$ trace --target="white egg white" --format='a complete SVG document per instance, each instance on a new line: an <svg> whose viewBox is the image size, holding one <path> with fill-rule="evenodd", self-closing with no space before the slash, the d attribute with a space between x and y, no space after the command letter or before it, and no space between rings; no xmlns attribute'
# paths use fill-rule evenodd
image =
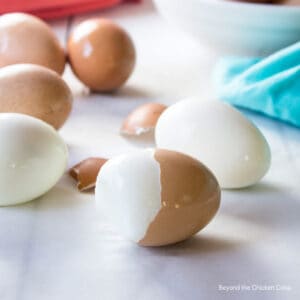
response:
<svg viewBox="0 0 300 300"><path fill-rule="evenodd" d="M157 147L173 150L185 153L199 160L207 166L215 175L222 188L240 188L252 185L258 181L265 175L269 168L271 155L267 141L257 127L233 107L219 101L201 101L201 99L191 98L179 102L171 106L163 112L158 121L155 132L155 136Z"/></svg>
<svg viewBox="0 0 300 300"><path fill-rule="evenodd" d="M97 207L100 213L114 228L120 234L137 243L144 237L150 224L154 219L158 213L161 207L161 193L160 170L160 164L155 160L154 156L155 150L150 150L140 151L110 159L101 169L98 176L95 189Z"/></svg>
<svg viewBox="0 0 300 300"><path fill-rule="evenodd" d="M64 173L67 163L68 154L66 145L54 128L42 121L26 115L13 113L0 113L0 206L13 205L29 201L34 199L42 195L52 188Z"/></svg>

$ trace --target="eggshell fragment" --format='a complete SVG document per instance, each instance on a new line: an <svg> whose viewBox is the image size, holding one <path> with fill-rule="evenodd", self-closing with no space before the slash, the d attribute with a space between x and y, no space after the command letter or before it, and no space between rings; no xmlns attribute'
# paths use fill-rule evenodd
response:
<svg viewBox="0 0 300 300"><path fill-rule="evenodd" d="M150 131L154 129L156 125L158 119L162 112L167 108L165 105L158 103L147 103L140 106L130 113L124 121L120 131L121 134L126 135L135 135L137 136Z"/></svg>
<svg viewBox="0 0 300 300"><path fill-rule="evenodd" d="M68 154L66 145L62 139L53 128L44 122L26 115L10 113L0 113L0 206L14 205L32 200L42 195L52 188L64 173L67 163Z"/></svg>
<svg viewBox="0 0 300 300"><path fill-rule="evenodd" d="M70 114L72 106L72 95L70 89L57 73L51 70L41 66L29 64L17 64L0 68L0 112L12 112L26 114L42 120L53 126L54 128L59 129L64 123Z"/></svg>
<svg viewBox="0 0 300 300"><path fill-rule="evenodd" d="M78 24L72 33L68 41L68 56L73 71L81 81L94 91L105 92L113 91L123 85L127 80L131 74L134 68L136 58L134 45L130 37L121 27L106 19L91 19Z"/></svg>
<svg viewBox="0 0 300 300"><path fill-rule="evenodd" d="M160 246L175 243L186 239L196 233L207 225L217 212L220 202L220 188L213 174L200 162L186 155L172 151L158 149L156 150L144 150L111 159L102 167L97 178L96 189L96 200L99 212L102 216L108 220L117 232L142 246Z"/></svg>
<svg viewBox="0 0 300 300"><path fill-rule="evenodd" d="M158 147L182 152L200 160L214 173L222 188L240 188L249 186L259 181L267 172L270 166L271 157L269 145L259 129L234 108L224 103L217 101L202 101L199 99L188 99L173 105L163 112L158 121L155 132L156 143Z"/></svg>
<svg viewBox="0 0 300 300"><path fill-rule="evenodd" d="M77 187L79 191L83 191L94 188L96 183L97 176L101 168L107 161L107 159L92 157L91 157L79 163L72 168L70 169L69 173L72 178L74 178L77 182Z"/></svg>
<svg viewBox="0 0 300 300"><path fill-rule="evenodd" d="M0 67L1 67L13 64L26 63L37 64L51 69L62 75L64 69L66 60L64 51L55 35L47 24L38 18L24 13L9 13L1 16L0 19Z"/></svg>

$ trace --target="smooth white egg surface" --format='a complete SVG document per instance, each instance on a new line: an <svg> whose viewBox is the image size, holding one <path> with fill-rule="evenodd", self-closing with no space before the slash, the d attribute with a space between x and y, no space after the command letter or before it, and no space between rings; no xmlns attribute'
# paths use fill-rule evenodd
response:
<svg viewBox="0 0 300 300"><path fill-rule="evenodd" d="M252 185L261 179L269 169L271 157L269 146L266 140L258 128L238 111L234 108L224 103L217 101L201 101L200 99L192 98L181 101L176 104L171 106L163 112L158 121L155 132L155 136L157 147L162 148L179 151L190 155L204 163L215 175L222 188L240 188Z"/></svg>
<svg viewBox="0 0 300 300"><path fill-rule="evenodd" d="M1 113L0 118L0 205L4 206L9 205L14 205L32 200L42 195L52 188L64 173L67 163L68 154L66 145L57 132L49 125L42 121L26 115L11 113Z"/></svg>
<svg viewBox="0 0 300 300"><path fill-rule="evenodd" d="M154 150L150 150L140 151L110 159L101 169L97 178L95 194L98 211L113 225L115 230L134 242L140 241L145 235L149 225L154 219L161 207L160 165L154 158Z"/></svg>

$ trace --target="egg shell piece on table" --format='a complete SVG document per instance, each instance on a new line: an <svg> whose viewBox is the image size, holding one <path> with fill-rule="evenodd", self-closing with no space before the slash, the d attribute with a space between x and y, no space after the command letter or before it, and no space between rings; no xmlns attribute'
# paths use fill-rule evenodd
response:
<svg viewBox="0 0 300 300"><path fill-rule="evenodd" d="M38 18L28 14L22 13L9 13L7 14L3 14L0 18L0 67L13 64L26 63L38 64L56 71L57 73L62 74L65 67L66 56L57 38L47 23Z"/></svg>
<svg viewBox="0 0 300 300"><path fill-rule="evenodd" d="M0 206L4 206L13 205L30 201L44 194L54 186L64 173L67 163L68 153L67 148L63 140L53 128L44 122L32 117L26 115L10 113L0 113Z"/></svg>
<svg viewBox="0 0 300 300"><path fill-rule="evenodd" d="M69 38L67 46L68 52L68 58L72 69L79 79L93 91L104 92L110 92L122 86L127 80L133 71L135 64L136 56L134 44L129 36L121 27L109 20L108 19L91 19L83 22L76 26Z"/></svg>
<svg viewBox="0 0 300 300"><path fill-rule="evenodd" d="M158 119L161 114L168 106L158 103L152 102L148 103L142 105L138 107L130 113L124 121L121 128L120 133L124 135L130 135L137 136L154 130Z"/></svg>
<svg viewBox="0 0 300 300"><path fill-rule="evenodd" d="M90 157L80 162L74 166L69 170L69 175L74 179L77 181L77 187L79 191L83 191L91 189L95 187L97 176L102 166L106 163L107 159L103 158L94 157Z"/></svg>
<svg viewBox="0 0 300 300"><path fill-rule="evenodd" d="M201 99L193 98L181 101L171 106L163 112L158 121L155 132L155 139L158 147L182 152L188 154L204 163L215 175L219 183L222 188L243 188L254 184L260 180L267 172L270 166L271 158L270 148L265 138L258 128L238 111L234 108L222 102L213 100L209 101L201 101Z"/></svg>
<svg viewBox="0 0 300 300"><path fill-rule="evenodd" d="M175 243L189 238L207 225L215 215L220 205L220 188L213 174L199 161L178 152L158 149L148 149L110 159L102 167L97 178L96 187L96 201L99 215L103 216L120 235L143 246L161 246Z"/></svg>
<svg viewBox="0 0 300 300"><path fill-rule="evenodd" d="M0 68L0 113L5 112L9 112L26 114L42 120L53 126L54 128L59 129L66 121L71 111L72 107L73 99L71 91L64 81L56 72L41 66L30 64L17 64Z"/></svg>

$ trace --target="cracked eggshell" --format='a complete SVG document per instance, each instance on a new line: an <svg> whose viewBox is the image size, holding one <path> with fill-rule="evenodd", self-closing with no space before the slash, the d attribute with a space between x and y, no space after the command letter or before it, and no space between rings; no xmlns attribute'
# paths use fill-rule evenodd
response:
<svg viewBox="0 0 300 300"><path fill-rule="evenodd" d="M71 92L68 86L56 72L41 66L30 64L17 64L0 68L0 113L5 112L9 112L26 114L42 120L53 126L54 128L59 129L67 119L71 111L73 101Z"/></svg>
<svg viewBox="0 0 300 300"><path fill-rule="evenodd" d="M124 121L121 128L120 133L124 135L133 135L138 136L153 130L155 127L158 119L161 113L168 107L164 105L159 103L147 103L138 107L128 115L128 116Z"/></svg>
<svg viewBox="0 0 300 300"><path fill-rule="evenodd" d="M59 74L63 74L66 59L64 51L52 30L45 22L38 18L28 14L22 13L9 13L1 16L0 19L0 67L6 66L11 64L28 63L40 65L51 69Z"/></svg>
<svg viewBox="0 0 300 300"><path fill-rule="evenodd" d="M67 156L68 158L67 148L63 140L53 128L44 122L26 115L10 113L0 113L0 206L14 205L32 200L42 195L52 188L64 173L67 163Z"/></svg>
<svg viewBox="0 0 300 300"><path fill-rule="evenodd" d="M71 67L73 71L82 82L88 86L91 90L101 92L110 92L122 86L127 80L134 69L136 57L134 45L129 35L118 25L106 19L98 18L100 19L91 19L83 22L76 26L74 30L69 37L67 46L68 50L68 56Z"/></svg>
<svg viewBox="0 0 300 300"><path fill-rule="evenodd" d="M217 212L220 202L220 188L214 176L203 164L193 158L177 152L157 149L159 150L144 150L110 159L101 169L98 176L96 186L96 200L99 212L103 216L109 221L115 230L125 237L143 246L163 246L185 240L196 233L207 225Z"/></svg>
<svg viewBox="0 0 300 300"><path fill-rule="evenodd" d="M83 191L91 189L95 187L96 181L97 176L101 168L107 161L107 159L95 157L91 157L89 158L84 160L79 163L73 167L69 170L69 175L74 179L77 181L77 187L79 191Z"/></svg>
<svg viewBox="0 0 300 300"><path fill-rule="evenodd" d="M164 148L182 152L188 154L204 163L216 176L222 188L240 188L252 185L259 181L267 172L270 166L271 155L269 146L265 138L258 128L238 111L227 104L217 101L202 101L199 99L187 99L173 105L163 112L158 121L155 132L156 145L160 148Z"/></svg>

